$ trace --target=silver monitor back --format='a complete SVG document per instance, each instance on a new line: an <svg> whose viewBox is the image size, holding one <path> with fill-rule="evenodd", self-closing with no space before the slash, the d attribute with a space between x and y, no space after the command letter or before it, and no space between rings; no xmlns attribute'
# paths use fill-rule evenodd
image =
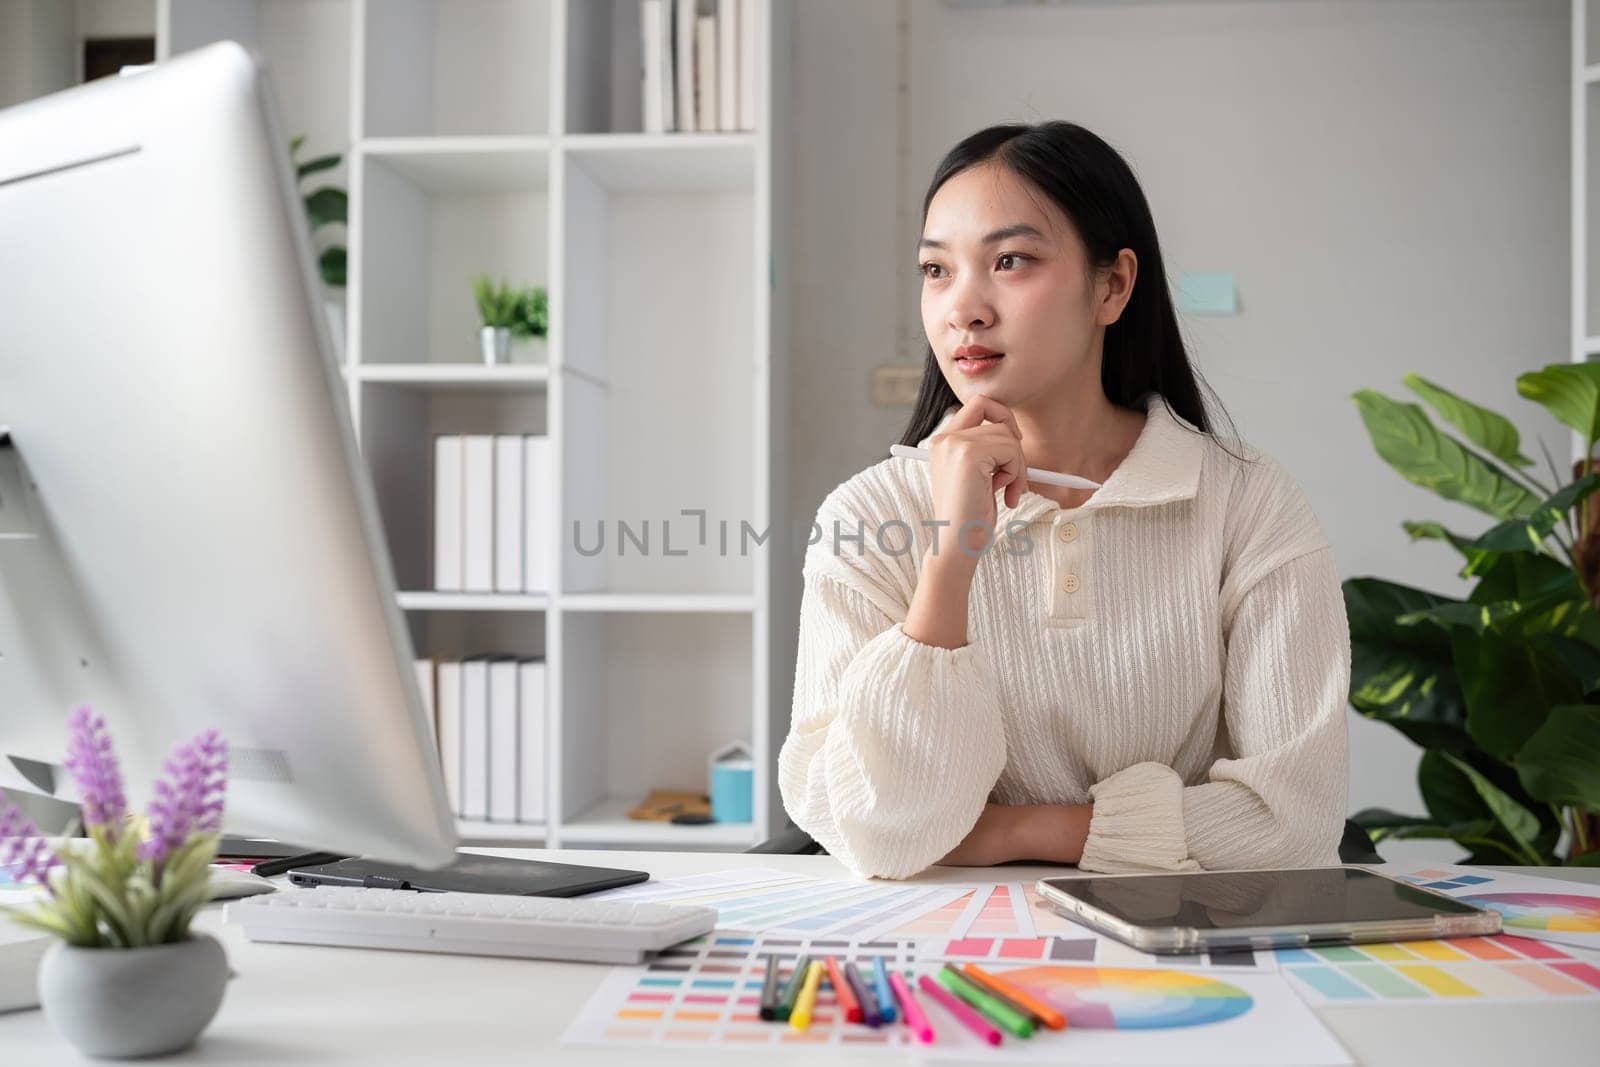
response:
<svg viewBox="0 0 1600 1067"><path fill-rule="evenodd" d="M65 722L74 705L89 704L109 720L136 805L172 744L215 726L231 745L227 830L433 868L453 859L456 836L372 491L356 445L313 267L311 243L272 97L256 59L229 41L183 55L137 76L102 80L0 112L0 428L11 440L0 452L0 769L12 771L7 755L56 764L65 755Z"/></svg>

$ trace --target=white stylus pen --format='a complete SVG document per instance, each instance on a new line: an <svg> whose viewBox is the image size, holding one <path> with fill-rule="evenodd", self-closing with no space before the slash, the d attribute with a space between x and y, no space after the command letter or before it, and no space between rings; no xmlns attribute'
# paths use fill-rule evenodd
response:
<svg viewBox="0 0 1600 1067"><path fill-rule="evenodd" d="M1101 484L1081 477L1029 467L1026 470L1029 481L1063 487L1096 489L1100 488ZM926 462L930 459L928 450L924 448L895 444L890 447L890 455L894 457L916 459Z"/></svg>

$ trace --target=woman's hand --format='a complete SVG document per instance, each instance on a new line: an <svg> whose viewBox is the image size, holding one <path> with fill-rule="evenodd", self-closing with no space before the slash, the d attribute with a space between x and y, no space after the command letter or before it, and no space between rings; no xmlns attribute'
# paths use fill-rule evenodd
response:
<svg viewBox="0 0 1600 1067"><path fill-rule="evenodd" d="M932 481L934 520L950 524L937 529L949 539L937 541L939 553L965 554L975 559L990 542L997 516L994 494L1004 488L1007 506L1014 508L1028 487L1021 432L1011 411L1005 405L980 394L971 398L929 442L930 472ZM962 529L970 523L977 529Z"/></svg>
<svg viewBox="0 0 1600 1067"><path fill-rule="evenodd" d="M940 864L960 866L991 866L1015 860L1028 860L1055 863L1077 863L1081 856L1093 810L1093 804L1063 805L1004 805L988 803L973 828L958 846L940 860Z"/></svg>

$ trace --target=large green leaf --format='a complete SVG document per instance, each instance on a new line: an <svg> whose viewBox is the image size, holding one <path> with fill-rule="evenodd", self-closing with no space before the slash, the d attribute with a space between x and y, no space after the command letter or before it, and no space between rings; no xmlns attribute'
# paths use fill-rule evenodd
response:
<svg viewBox="0 0 1600 1067"><path fill-rule="evenodd" d="M1495 526L1469 543L1471 549L1503 552L1514 551L1546 551L1545 542L1553 530L1565 520L1573 507L1600 489L1600 474L1590 474L1568 485L1542 502L1530 515L1507 520Z"/></svg>
<svg viewBox="0 0 1600 1067"><path fill-rule="evenodd" d="M1545 635L1542 641L1542 648L1559 662L1568 673L1572 675L1579 688L1586 697L1600 689L1600 648L1592 641L1578 639L1557 634Z"/></svg>
<svg viewBox="0 0 1600 1067"><path fill-rule="evenodd" d="M1403 382L1447 421L1463 433L1468 439L1494 456L1514 466L1525 467L1533 465L1534 460L1520 453L1520 435L1514 424L1506 417L1464 399L1414 373L1407 373Z"/></svg>
<svg viewBox="0 0 1600 1067"><path fill-rule="evenodd" d="M1417 782L1427 811L1433 822L1442 825L1471 822L1492 817L1483 801L1464 774L1439 751L1429 750L1424 753L1418 763Z"/></svg>
<svg viewBox="0 0 1600 1067"><path fill-rule="evenodd" d="M1362 714L1389 723L1422 747L1456 750L1467 746L1466 708L1460 692L1447 635L1435 626L1402 626L1395 622L1397 614L1447 602L1434 594L1374 578L1348 579L1343 585L1352 649L1350 702Z"/></svg>
<svg viewBox="0 0 1600 1067"><path fill-rule="evenodd" d="M1539 502L1487 460L1436 429L1419 405L1396 402L1372 390L1363 390L1352 395L1379 455L1408 481L1501 519L1530 514Z"/></svg>
<svg viewBox="0 0 1600 1067"><path fill-rule="evenodd" d="M1492 629L1480 633L1458 628L1451 633L1452 650L1467 710L1467 730L1479 748L1499 760L1509 762L1545 722L1552 707L1581 701L1583 694L1579 682L1561 662L1534 643L1508 636Z"/></svg>
<svg viewBox="0 0 1600 1067"><path fill-rule="evenodd" d="M1539 858L1533 843L1540 833L1540 821L1531 811L1496 786L1474 768L1457 757L1446 754L1442 756L1466 777L1472 787L1510 838L1537 864Z"/></svg>
<svg viewBox="0 0 1600 1067"><path fill-rule="evenodd" d="M1530 795L1547 803L1600 810L1600 706L1579 704L1552 707L1543 724L1516 755L1515 764L1522 782Z"/></svg>
<svg viewBox="0 0 1600 1067"><path fill-rule="evenodd" d="M1446 542L1460 552L1466 562L1459 574L1460 577L1471 577L1487 567L1497 557L1495 552L1477 549L1473 545L1474 539L1465 537L1452 532L1437 521L1408 521L1402 523L1403 530L1414 540L1438 540Z"/></svg>
<svg viewBox="0 0 1600 1067"><path fill-rule="evenodd" d="M1519 394L1544 406L1558 420L1577 431L1590 442L1600 436L1600 366L1592 363L1558 363L1521 375L1516 382Z"/></svg>

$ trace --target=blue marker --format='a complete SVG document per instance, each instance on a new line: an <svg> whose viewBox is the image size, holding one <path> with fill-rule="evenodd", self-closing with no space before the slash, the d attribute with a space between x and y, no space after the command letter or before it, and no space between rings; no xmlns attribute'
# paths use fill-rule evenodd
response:
<svg viewBox="0 0 1600 1067"><path fill-rule="evenodd" d="M890 988L887 973L882 956L875 956L873 960L874 978L877 989L877 997L882 1018L885 1023L893 1023L896 1018L895 998Z"/></svg>

